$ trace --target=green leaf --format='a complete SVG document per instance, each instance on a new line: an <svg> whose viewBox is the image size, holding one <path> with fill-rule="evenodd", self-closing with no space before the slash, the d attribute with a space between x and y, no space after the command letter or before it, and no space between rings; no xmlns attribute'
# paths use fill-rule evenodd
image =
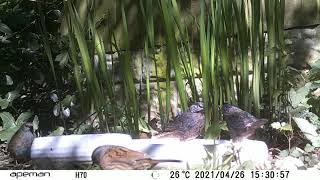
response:
<svg viewBox="0 0 320 180"><path fill-rule="evenodd" d="M320 165L319 161L320 163L320 161L317 154L313 154L309 156L309 160L308 163L310 167L313 167L317 165L317 164ZM319 171L319 168L318 169Z"/></svg>
<svg viewBox="0 0 320 180"><path fill-rule="evenodd" d="M50 97L53 102L58 102L59 100L59 99L56 93L52 93L51 95L50 93Z"/></svg>
<svg viewBox="0 0 320 180"><path fill-rule="evenodd" d="M228 131L228 129L226 121L222 121L224 122L220 122L220 126L221 130Z"/></svg>
<svg viewBox="0 0 320 180"><path fill-rule="evenodd" d="M302 156L304 153L305 152L301 149L297 147L293 148L292 147L290 154L292 156L297 158Z"/></svg>
<svg viewBox="0 0 320 180"><path fill-rule="evenodd" d="M67 62L68 64L69 57L68 52L64 52L56 56L55 61L59 62L60 67L62 67L66 66Z"/></svg>
<svg viewBox="0 0 320 180"><path fill-rule="evenodd" d="M279 154L280 157L287 157L289 154L289 150L285 149L286 150L282 150Z"/></svg>
<svg viewBox="0 0 320 180"><path fill-rule="evenodd" d="M140 118L139 119L139 129L140 131L153 134L154 133L155 133L157 132L150 127L150 126L144 119Z"/></svg>
<svg viewBox="0 0 320 180"><path fill-rule="evenodd" d="M306 144L306 145L304 149L305 152L309 153L314 151L315 149L315 147L309 144Z"/></svg>
<svg viewBox="0 0 320 180"><path fill-rule="evenodd" d="M48 135L50 136L59 136L63 135L64 129L64 128L60 126L61 127L59 127L55 130Z"/></svg>
<svg viewBox="0 0 320 180"><path fill-rule="evenodd" d="M308 95L311 88L312 88L311 83L307 83L304 87L302 87L299 89L295 91L293 88L290 90L289 95L290 96L293 108L297 108L299 106L304 106L308 107L307 100L308 102L309 98L307 98L307 94Z"/></svg>
<svg viewBox="0 0 320 180"><path fill-rule="evenodd" d="M271 127L278 130L279 128L280 130L281 126L280 122L273 122L272 124L271 122Z"/></svg>
<svg viewBox="0 0 320 180"><path fill-rule="evenodd" d="M255 165L253 161L249 160L244 162L243 162L239 168L237 169L247 170L251 170L255 169Z"/></svg>
<svg viewBox="0 0 320 180"><path fill-rule="evenodd" d="M291 125L287 123L285 123L285 124L281 126L281 130L286 131L292 131L293 129Z"/></svg>
<svg viewBox="0 0 320 180"><path fill-rule="evenodd" d="M308 120L300 118L294 117L293 118L293 119L301 130L303 132L308 135L314 136L318 136L317 132L316 131L317 128L308 121Z"/></svg>
<svg viewBox="0 0 320 180"><path fill-rule="evenodd" d="M9 141L14 134L19 128L17 125L16 127L14 127L2 130L1 132L0 130L0 140L3 141Z"/></svg>
<svg viewBox="0 0 320 180"><path fill-rule="evenodd" d="M61 103L63 107L70 106L72 101L73 101L75 97L70 95L67 95L62 101Z"/></svg>
<svg viewBox="0 0 320 180"><path fill-rule="evenodd" d="M13 85L13 81L11 77L9 75L5 75L6 79L6 85Z"/></svg>
<svg viewBox="0 0 320 180"><path fill-rule="evenodd" d="M312 69L316 68L320 69L320 59L319 59L313 63L310 64L310 65Z"/></svg>
<svg viewBox="0 0 320 180"><path fill-rule="evenodd" d="M209 127L206 132L205 135L206 138L213 139L217 138L220 134L221 130L221 125L217 122L219 121L214 121Z"/></svg>
<svg viewBox="0 0 320 180"><path fill-rule="evenodd" d="M56 116L56 117L60 115L60 109L61 111L60 106L60 104L56 104L55 106L54 104L53 111L54 116Z"/></svg>
<svg viewBox="0 0 320 180"><path fill-rule="evenodd" d="M0 112L0 118L2 119L3 125L3 129L5 130L11 128L16 127L15 120L13 116L12 117L11 113L7 112Z"/></svg>
<svg viewBox="0 0 320 180"><path fill-rule="evenodd" d="M6 109L8 107L9 103L6 99L2 99L0 96L0 105L1 109Z"/></svg>
<svg viewBox="0 0 320 180"><path fill-rule="evenodd" d="M6 44L10 43L11 41L10 42L7 38L9 37L5 36L0 36L0 42Z"/></svg>
<svg viewBox="0 0 320 180"><path fill-rule="evenodd" d="M310 80L314 81L315 80L319 80L320 74L320 68L316 67L318 68L312 68L310 71Z"/></svg>
<svg viewBox="0 0 320 180"><path fill-rule="evenodd" d="M74 134L85 134L83 133L87 132L91 130L91 126L87 124L81 124L78 129L75 130L73 129L74 130L70 129L70 130L74 131Z"/></svg>
<svg viewBox="0 0 320 180"><path fill-rule="evenodd" d="M0 22L0 32L7 34L11 34L12 32L10 28L5 24Z"/></svg>
<svg viewBox="0 0 320 180"><path fill-rule="evenodd" d="M21 113L18 117L16 121L16 125L19 126L20 126L26 122L27 122L27 120L33 116L33 112L25 112Z"/></svg>
<svg viewBox="0 0 320 180"><path fill-rule="evenodd" d="M14 90L14 91L9 92L6 94L6 98L9 103L11 102L20 96L19 91L18 90Z"/></svg>
<svg viewBox="0 0 320 180"><path fill-rule="evenodd" d="M317 128L307 120L305 119L294 117L293 118L297 125L306 137L312 144L312 145L316 147L320 147L320 137L316 130L317 130Z"/></svg>
<svg viewBox="0 0 320 180"><path fill-rule="evenodd" d="M33 121L33 130L35 131L39 129L39 120L37 115L35 115Z"/></svg>
<svg viewBox="0 0 320 180"><path fill-rule="evenodd" d="M273 122L271 125L272 128L282 131L292 131L292 126L290 124L283 122L282 123L278 122Z"/></svg>
<svg viewBox="0 0 320 180"><path fill-rule="evenodd" d="M297 108L292 110L291 113L293 117L301 118L303 119L307 119L314 125L318 127L316 128L320 128L320 124L319 117L315 114L309 111L309 109L303 106L301 106Z"/></svg>

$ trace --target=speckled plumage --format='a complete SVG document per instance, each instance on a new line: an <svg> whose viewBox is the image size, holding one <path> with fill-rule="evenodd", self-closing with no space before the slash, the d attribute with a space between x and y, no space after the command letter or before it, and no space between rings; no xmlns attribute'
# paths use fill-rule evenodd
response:
<svg viewBox="0 0 320 180"><path fill-rule="evenodd" d="M245 138L251 137L251 136L255 134L256 129L260 127L266 123L268 121L265 119L259 119L255 117L249 113L245 111L244 111L238 107L230 104L224 104L222 108L223 117L224 119L227 123L228 128L230 132L231 138L235 141L239 141Z"/></svg>
<svg viewBox="0 0 320 180"><path fill-rule="evenodd" d="M163 132L157 135L156 138L165 138L169 137L174 138L178 138L181 140L189 140L194 139L200 136L202 133L204 126L205 122L205 118L203 112L203 106L202 102L196 102L189 107L187 112L182 113L175 117L174 120L169 122L166 128L165 132Z"/></svg>
<svg viewBox="0 0 320 180"><path fill-rule="evenodd" d="M132 150L121 146L117 146L105 145L106 146L101 146L95 149L93 153L92 154L92 159L93 163L99 165L102 169L107 170L142 170L151 169L159 163L164 162L181 162L177 160L155 160L150 158L147 154L137 151Z"/></svg>
<svg viewBox="0 0 320 180"><path fill-rule="evenodd" d="M204 108L204 106L203 102L197 102L193 103L188 109L188 112L194 113L198 113L203 112Z"/></svg>
<svg viewBox="0 0 320 180"><path fill-rule="evenodd" d="M35 136L33 132L33 127L32 123L28 123L30 122L23 124L13 136L8 144L8 146L7 150L10 154L10 156L20 162L24 162L30 160L31 146Z"/></svg>

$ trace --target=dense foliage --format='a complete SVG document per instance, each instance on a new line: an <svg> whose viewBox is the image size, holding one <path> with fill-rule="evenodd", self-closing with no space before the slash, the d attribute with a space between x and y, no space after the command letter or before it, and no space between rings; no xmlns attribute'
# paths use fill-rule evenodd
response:
<svg viewBox="0 0 320 180"><path fill-rule="evenodd" d="M183 111L187 110L188 103L201 100L205 103L206 138L219 138L225 128L218 108L225 102L237 104L242 108L253 113L258 117L268 118L269 122L262 136L269 145L283 150L281 154L287 156L290 152L295 157L310 158L309 167L317 163L313 156L320 143L319 129L320 103L320 60L313 64L308 77L308 82L299 88L291 78L296 71L286 65L284 55L284 0L266 0L266 7L259 1L253 0L249 1L251 6L247 6L244 1L200 1L200 14L187 23L183 20L181 7L182 2L173 0L149 1L140 0L134 3L139 10L137 14L143 25L142 49L141 74L138 79L132 64L139 62L132 57L138 47L132 47L131 34L127 15L130 3L123 1L117 3L118 13L115 17L121 17L114 21L107 14L101 19L97 18L97 10L94 1L86 1L84 14L78 10L80 5L75 2L54 0L45 2L17 0L8 1L0 0L0 119L0 141L7 141L21 124L31 119L41 136L94 132L124 132L137 137L141 131L151 131L149 126L152 94L156 94L158 111L163 127L170 118L173 80L175 81L180 106ZM98 28L105 22L107 29L105 34ZM158 58L159 51L163 51L168 60ZM147 107L147 115L141 112L143 102ZM158 20L163 32L156 31ZM122 38L120 43L115 34L120 32ZM196 34L191 29L192 24L196 24ZM304 149L302 154L297 153L297 148ZM200 78L201 88L197 87L196 83ZM150 87L150 82L155 82L155 88ZM191 92L187 95L187 86ZM195 39L199 43L192 43ZM142 84L146 89L141 89ZM122 25L120 30L118 24Z"/></svg>

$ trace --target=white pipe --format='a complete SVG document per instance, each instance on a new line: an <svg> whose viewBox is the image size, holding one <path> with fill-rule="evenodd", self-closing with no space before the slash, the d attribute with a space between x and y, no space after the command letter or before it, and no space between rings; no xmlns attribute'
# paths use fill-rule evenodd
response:
<svg viewBox="0 0 320 180"><path fill-rule="evenodd" d="M216 140L196 139L188 141L181 141L177 139L132 139L130 135L122 134L113 134L108 134L71 135L64 136L35 138L31 148L31 158L40 169L63 169L66 165L84 163L91 163L91 156L93 151L98 147L104 145L118 145L139 151L144 152L154 159L170 159L181 160L183 163L160 163L158 167L171 167L183 169L190 167L198 167L204 164L204 159L208 158L208 150L216 155L215 160L217 162L222 163L223 156L228 152L232 151L232 145L230 141L220 140ZM241 156L243 156L242 160L255 160L264 161L268 155L268 151L265 143L258 141L253 141L249 140L243 148Z"/></svg>

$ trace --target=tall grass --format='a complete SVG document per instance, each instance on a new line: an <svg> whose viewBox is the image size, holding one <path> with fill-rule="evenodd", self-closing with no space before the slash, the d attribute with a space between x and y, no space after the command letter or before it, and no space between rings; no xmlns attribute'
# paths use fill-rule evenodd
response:
<svg viewBox="0 0 320 180"><path fill-rule="evenodd" d="M52 51L49 41L48 33L46 28L45 19L45 15L44 15L41 2L37 2L37 5L40 16L40 21L39 26L38 24L42 36L42 40L44 45L44 49L49 61L50 67L55 85L56 90L57 92L58 98L61 98L60 90L59 88L56 71L54 65ZM59 106L60 108L58 110L60 115L62 115L62 110L61 101L59 101ZM66 128L66 123L64 119L62 117L64 128Z"/></svg>
<svg viewBox="0 0 320 180"><path fill-rule="evenodd" d="M133 81L133 74L131 66L132 62L132 58L129 43L128 30L125 11L123 1L121 5L122 20L124 29L123 33L124 41L124 46L125 50L122 55L124 56L120 60L121 68L123 76L125 90L126 104L126 109L127 117L131 118L132 119L127 119L129 123L129 128L133 134L138 135L139 128L138 119L139 118L138 109L137 99L135 85Z"/></svg>
<svg viewBox="0 0 320 180"><path fill-rule="evenodd" d="M183 19L180 6L181 1L171 0L146 1L140 0L137 5L143 18L145 35L143 44L145 57L144 68L146 83L146 96L148 107L147 121L151 121L151 98L152 90L150 80L152 63L155 67L156 93L158 97L160 117L163 125L168 119L171 111L172 71L174 72L174 81L177 87L182 110L186 111L189 101L194 102L201 99L204 103L206 120L205 129L211 131L207 137L215 137L219 134L220 120L219 107L225 102L237 104L243 109L254 112L255 115L260 116L262 106L273 108L277 102L277 91L281 86L281 69L284 65L281 53L283 46L283 36L284 0L265 0L265 10L261 1L251 0L224 0L210 1L200 0L200 16L194 19L199 26L198 32L200 45L200 52L195 53L200 56L201 64L200 68L202 84L202 95L196 85L195 67L193 56L193 46L189 26ZM97 32L94 22L95 16L95 10L91 8L88 21L84 25L80 23L78 14L72 3L68 1L66 5L68 11L70 50L70 54L74 67L76 83L81 96L84 96L84 81L87 86L93 101L95 110L99 111L104 110L99 114L99 118L104 124L105 131L109 131L109 112L104 107L106 102L114 106L113 112L117 111L119 99L115 99L114 81L111 73L114 69L108 70L105 60L105 47L110 46L118 52L122 77L121 78L125 100L125 115L129 133L137 135L139 131L139 123L140 115L132 66L133 62L129 40L130 34L128 30L127 17L124 1L120 3L122 34L123 46L117 47L115 36L108 42L103 42L102 35ZM164 29L165 49L167 60L165 83L166 87L164 99L160 87L158 60L155 55L156 38L161 35L155 34L156 18ZM91 60L96 52L99 58L99 72L94 71ZM186 82L189 86L191 91L191 97L186 96ZM81 56L81 62L76 59L78 50ZM80 75L82 71L86 78L85 82ZM161 14L155 14L155 9L159 9ZM109 34L114 34L114 29L109 29ZM86 32L83 26L87 26L90 32ZM264 96L268 96L268 100L264 100ZM268 39L266 39L265 31L266 29ZM265 63L268 67L265 72ZM267 44L267 51L264 50Z"/></svg>
<svg viewBox="0 0 320 180"><path fill-rule="evenodd" d="M266 91L268 95L269 105L270 113L271 111L270 117L272 117L272 113L277 106L278 108L278 97L280 94L281 87L283 83L280 78L284 75L281 70L285 65L282 53L283 49L284 41L283 35L284 17L284 6L285 0L278 0L274 1L270 0L266 0L265 3L266 20L268 36L267 57L267 82L268 90Z"/></svg>
<svg viewBox="0 0 320 180"><path fill-rule="evenodd" d="M176 11L173 9L173 5L171 3L176 1L163 0L159 1L162 12L164 25L166 34L165 36L167 47L166 51L167 51L168 56L167 65L166 90L167 88L166 95L166 114L167 118L168 118L170 102L170 92L171 94L170 81L171 67L172 67L175 73L175 78L177 86L180 99L181 105L183 111L186 111L187 107L187 98L185 92L185 86L184 84L179 61L178 43L174 33L175 32L174 25L174 16Z"/></svg>
<svg viewBox="0 0 320 180"><path fill-rule="evenodd" d="M205 1L201 1L201 11L199 21L200 27L199 31L200 37L201 56L203 76L203 89L202 94L205 107L214 107L212 111L206 110L205 113L211 122L206 122L206 127L216 125L213 121L219 118L217 109L223 102L227 102L237 104L242 108L252 112L259 117L262 105L272 108L279 102L276 101L277 97L276 90L279 90L280 85L278 79L281 75L280 73L284 63L280 57L283 46L283 16L284 6L283 1L278 1L266 2L266 19L264 18L262 2L258 1L239 1L226 0L224 1L211 1L206 4ZM265 47L264 24L267 24L268 40L268 50L273 49L265 53ZM268 71L264 72L264 58L266 53L268 57L267 61ZM269 100L265 101L262 97L267 93ZM280 21L275 20L275 16L280 17Z"/></svg>
<svg viewBox="0 0 320 180"><path fill-rule="evenodd" d="M106 132L110 132L109 124L108 122L109 112L105 105L109 102L115 102L114 97L113 82L110 75L107 70L104 44L101 39L100 35L96 31L94 23L95 15L95 8L92 1L88 1L88 17L89 17L85 23L81 23L77 10L72 3L69 1L64 3L69 33L68 32L70 50L69 52L74 68L74 74L77 87L79 91L80 100L82 105L82 110L83 112L85 107L87 112L91 111L91 110L97 113L100 123L100 130ZM92 59L94 59L95 52L97 52L99 59L99 70L95 69L92 63ZM80 52L80 62L78 56L78 52ZM85 29L89 29L89 31L85 31ZM106 91L101 90L106 88ZM85 92L82 90L87 89Z"/></svg>
<svg viewBox="0 0 320 180"><path fill-rule="evenodd" d="M260 1L257 1L251 0L251 25L250 29L251 33L251 42L250 40L251 46L251 53L253 69L252 92L253 111L259 118L260 116L260 106L262 94L261 93L263 89L263 84L259 82L263 82L265 81L264 76L264 69L263 65L264 55L264 43L265 39L264 39L263 16L262 5Z"/></svg>
<svg viewBox="0 0 320 180"><path fill-rule="evenodd" d="M150 78L150 74L149 70L150 66L150 60L154 60L155 59L155 55L154 51L155 47L154 32L154 26L153 7L153 1L146 1L140 0L140 9L143 16L143 20L146 28L147 36L145 39L144 44L144 52L146 59L146 66L145 70L146 80L146 88L147 104L147 114L148 112L147 119L149 123L151 119L151 105ZM161 101L161 96L160 98L158 97Z"/></svg>
<svg viewBox="0 0 320 180"><path fill-rule="evenodd" d="M206 120L205 127L206 131L208 129L210 124L208 120L210 119L210 115L208 107L209 107L209 87L210 83L209 78L210 78L209 53L209 42L210 38L208 38L208 34L206 33L205 22L205 14L204 5L205 7L204 1L201 1L201 6L200 25L200 36L201 52L202 72L203 72L202 77L203 75L203 88L202 92L203 94L203 98L205 110L205 114Z"/></svg>

